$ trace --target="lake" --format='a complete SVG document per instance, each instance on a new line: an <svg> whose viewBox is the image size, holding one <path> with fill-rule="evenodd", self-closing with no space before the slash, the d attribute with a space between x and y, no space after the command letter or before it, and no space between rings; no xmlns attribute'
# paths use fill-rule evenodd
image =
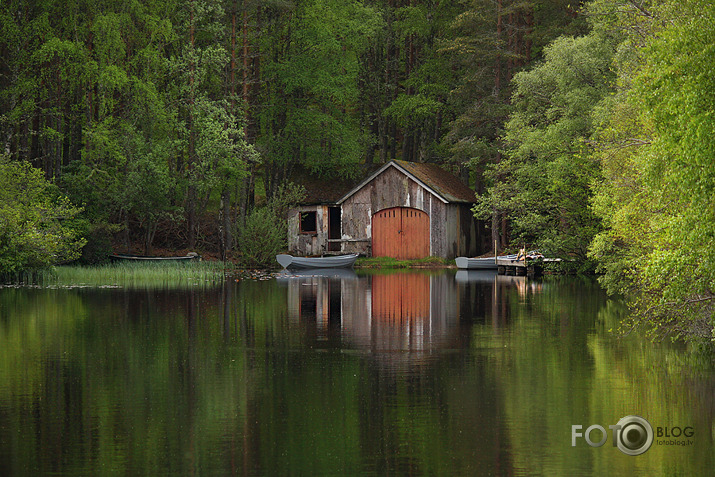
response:
<svg viewBox="0 0 715 477"><path fill-rule="evenodd" d="M519 475L708 475L715 467L715 375L710 359L681 345L651 342L635 332L621 339L615 332L626 312L620 302L609 299L593 279L573 277L536 279L496 276L493 272L432 271L308 273L179 289L65 288L0 288L0 475ZM651 427L652 444L642 455L630 456L614 444L614 427L626 416L642 416Z"/></svg>

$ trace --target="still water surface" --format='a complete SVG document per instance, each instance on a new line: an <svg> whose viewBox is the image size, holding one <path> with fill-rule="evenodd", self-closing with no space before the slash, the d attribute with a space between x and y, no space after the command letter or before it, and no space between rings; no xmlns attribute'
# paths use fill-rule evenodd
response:
<svg viewBox="0 0 715 477"><path fill-rule="evenodd" d="M682 346L654 344L634 334L621 340L608 331L616 328L625 311L589 279L571 278L531 281L523 277L499 277L488 272L437 272L284 276L273 280L232 282L210 289L0 289L0 475L622 475L711 475L715 466L715 377L707 360L697 360ZM645 454L635 457L623 454L608 441L603 447L592 448L580 437L572 447L572 425L611 425L631 414L645 417L657 431L693 428L692 437L658 438ZM590 440L601 440L597 429Z"/></svg>

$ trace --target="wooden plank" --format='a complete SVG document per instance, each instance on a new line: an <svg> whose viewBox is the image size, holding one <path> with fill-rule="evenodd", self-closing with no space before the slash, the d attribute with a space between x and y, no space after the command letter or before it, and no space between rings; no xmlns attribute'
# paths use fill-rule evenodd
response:
<svg viewBox="0 0 715 477"><path fill-rule="evenodd" d="M429 216L425 213L416 209L406 208L402 210L402 224L401 245L400 254L402 259L415 259L424 258L430 255L429 239L430 235L429 226Z"/></svg>
<svg viewBox="0 0 715 477"><path fill-rule="evenodd" d="M384 256L385 252L384 239L386 222L385 217L385 211L380 211L372 216L372 255L377 257Z"/></svg>
<svg viewBox="0 0 715 477"><path fill-rule="evenodd" d="M400 212L400 208L393 208L388 210L388 222L389 224L386 237L388 254L387 256L400 258L401 246L402 218Z"/></svg>
<svg viewBox="0 0 715 477"><path fill-rule="evenodd" d="M373 256L392 256L393 251L391 245L393 241L392 235L396 232L394 230L393 209L386 209L377 213L373 220L374 224L373 225Z"/></svg>
<svg viewBox="0 0 715 477"><path fill-rule="evenodd" d="M506 259L498 258L497 261L497 265L500 266L505 266L525 268L528 266L528 262L526 262L522 260L518 260Z"/></svg>
<svg viewBox="0 0 715 477"><path fill-rule="evenodd" d="M395 208L381 210L373 216L372 222L373 256L378 256L394 257L398 246L396 243L398 239L399 223L399 217L396 213Z"/></svg>

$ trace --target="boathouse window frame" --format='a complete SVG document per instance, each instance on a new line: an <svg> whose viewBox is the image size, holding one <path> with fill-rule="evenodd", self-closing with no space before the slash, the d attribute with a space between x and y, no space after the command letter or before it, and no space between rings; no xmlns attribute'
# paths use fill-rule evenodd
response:
<svg viewBox="0 0 715 477"><path fill-rule="evenodd" d="M301 234L317 234L317 211L303 211L299 213L300 231Z"/></svg>

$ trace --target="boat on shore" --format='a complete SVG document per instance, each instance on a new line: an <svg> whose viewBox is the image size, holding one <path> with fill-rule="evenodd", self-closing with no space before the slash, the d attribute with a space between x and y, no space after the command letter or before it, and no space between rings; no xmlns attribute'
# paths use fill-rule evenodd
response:
<svg viewBox="0 0 715 477"><path fill-rule="evenodd" d="M280 265L287 269L314 269L337 268L352 268L359 254L340 255L317 257L297 257L286 254L278 254L276 259Z"/></svg>
<svg viewBox="0 0 715 477"><path fill-rule="evenodd" d="M114 262L160 262L185 261L200 260L201 258L196 252L191 252L184 256L172 256L168 257L152 256L146 256L123 254L113 254L108 257Z"/></svg>

